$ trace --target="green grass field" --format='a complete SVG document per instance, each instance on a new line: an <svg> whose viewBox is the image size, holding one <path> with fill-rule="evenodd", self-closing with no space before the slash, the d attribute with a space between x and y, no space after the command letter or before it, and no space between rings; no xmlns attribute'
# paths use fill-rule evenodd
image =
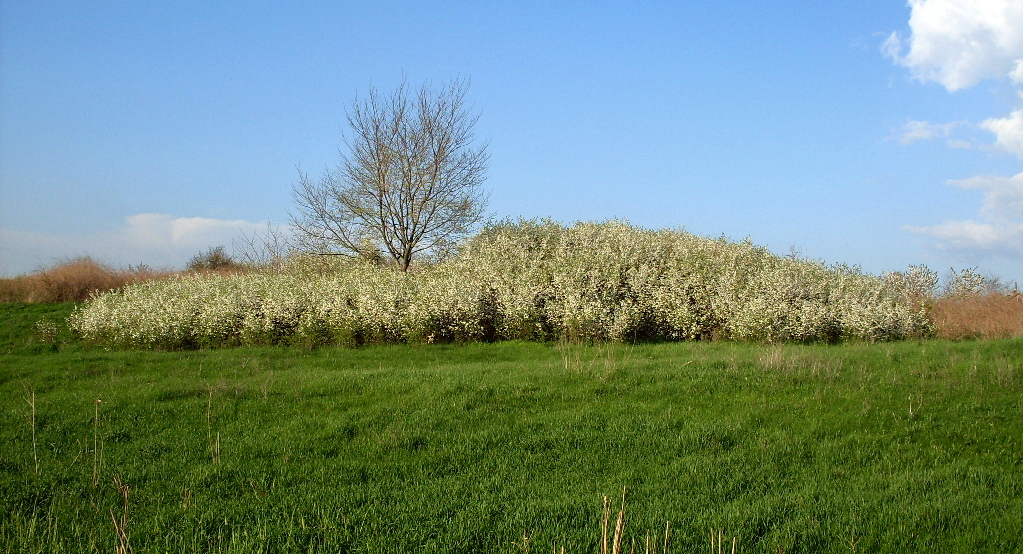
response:
<svg viewBox="0 0 1023 554"><path fill-rule="evenodd" d="M670 522L669 552L707 552L717 531L740 552L1015 552L1023 550L1023 340L949 343L937 341L827 346L759 346L723 342L596 346L513 343L449 346L385 346L348 349L249 348L180 352L108 351L76 343L62 325L73 305L0 304L0 507L0 551L9 552L545 552L600 553L603 496L612 497L617 511L623 487L627 488L625 544L645 553L648 533L662 552L666 522Z"/></svg>

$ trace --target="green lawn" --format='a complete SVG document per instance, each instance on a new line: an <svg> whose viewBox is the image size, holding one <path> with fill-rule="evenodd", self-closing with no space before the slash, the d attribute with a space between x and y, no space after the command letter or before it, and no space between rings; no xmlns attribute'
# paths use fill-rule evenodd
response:
<svg viewBox="0 0 1023 554"><path fill-rule="evenodd" d="M665 523L670 521L670 552L707 552L712 529L737 542L739 552L1015 552L1023 549L1023 340L951 343L938 341L828 346L760 346L726 343L579 346L506 343L484 345L299 349L257 348L177 352L106 351L76 343L65 330L35 324L40 320L61 322L72 306L0 304L0 508L0 552L115 552L121 527L133 552L541 552L600 553L602 497L618 498L627 487L625 541L643 553L648 532L663 547Z"/></svg>

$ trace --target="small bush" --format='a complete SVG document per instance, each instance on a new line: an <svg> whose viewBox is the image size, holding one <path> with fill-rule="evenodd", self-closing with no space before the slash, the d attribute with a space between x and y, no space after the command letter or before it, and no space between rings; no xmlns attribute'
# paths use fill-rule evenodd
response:
<svg viewBox="0 0 1023 554"><path fill-rule="evenodd" d="M234 260L225 250L224 246L218 246L209 249L205 252L197 254L191 258L186 267L188 271L217 271L238 269L242 266Z"/></svg>

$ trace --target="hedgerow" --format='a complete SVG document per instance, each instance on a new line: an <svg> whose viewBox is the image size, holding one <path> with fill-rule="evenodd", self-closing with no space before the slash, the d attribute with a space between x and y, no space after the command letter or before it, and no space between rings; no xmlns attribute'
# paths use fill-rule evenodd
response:
<svg viewBox="0 0 1023 554"><path fill-rule="evenodd" d="M358 344L392 342L452 342L514 339L547 341L565 338L592 341L679 340L721 339L764 342L831 342L843 340L887 341L931 335L934 330L919 299L918 271L871 276L855 268L777 256L752 243L703 238L680 230L646 230L618 221L564 226L550 221L522 220L493 224L462 245L457 257L407 273L362 261L296 257L277 270L237 275L185 275L127 286L121 290L95 296L72 316L71 325L86 339L109 345L148 348L186 348L257 344Z"/></svg>

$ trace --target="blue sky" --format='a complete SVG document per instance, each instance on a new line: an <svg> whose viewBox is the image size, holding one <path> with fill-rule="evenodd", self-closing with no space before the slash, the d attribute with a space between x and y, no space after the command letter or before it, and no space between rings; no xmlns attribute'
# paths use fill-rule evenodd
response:
<svg viewBox="0 0 1023 554"><path fill-rule="evenodd" d="M938 271L972 266L1010 282L1023 280L1023 7L1015 0L864 0L761 2L217 2L0 0L0 274L14 276L83 253L117 266L181 267L192 255L257 229L287 223L297 166L313 175L337 161L346 106L373 86L387 92L405 77L411 85L470 78L469 100L480 114L477 136L489 141L491 212L497 217L551 217L565 222L622 218L646 227L683 227L699 235L748 238L777 252L861 266L873 274L923 263Z"/></svg>

